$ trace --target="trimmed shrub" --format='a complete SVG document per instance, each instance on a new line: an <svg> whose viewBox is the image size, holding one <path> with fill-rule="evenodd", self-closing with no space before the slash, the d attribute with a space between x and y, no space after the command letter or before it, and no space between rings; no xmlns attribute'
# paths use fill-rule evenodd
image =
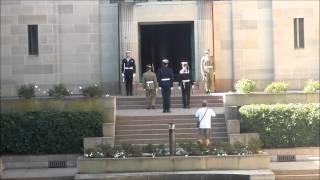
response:
<svg viewBox="0 0 320 180"><path fill-rule="evenodd" d="M83 137L93 137L102 136L102 114L95 112L36 112L18 113L2 113L0 124L1 139L0 154L45 154L68 153L79 153L83 151Z"/></svg>
<svg viewBox="0 0 320 180"><path fill-rule="evenodd" d="M235 85L235 88L237 93L249 93L255 90L256 86L255 82L251 80L247 79L241 79L240 81L239 79Z"/></svg>
<svg viewBox="0 0 320 180"><path fill-rule="evenodd" d="M310 80L306 82L306 84L304 88L304 92L309 93L314 93L318 90L320 90L320 82L318 81L317 81Z"/></svg>
<svg viewBox="0 0 320 180"><path fill-rule="evenodd" d="M283 82L274 82L270 84L265 88L264 92L269 93L275 93L273 94L279 93L283 93L287 91L288 89L288 84Z"/></svg>
<svg viewBox="0 0 320 180"><path fill-rule="evenodd" d="M52 89L49 89L48 93L50 97L60 98L66 96L70 96L70 94L66 87L62 84L57 84L59 85L54 85Z"/></svg>
<svg viewBox="0 0 320 180"><path fill-rule="evenodd" d="M101 86L93 85L95 86L90 85L90 86L84 88L80 90L83 96L90 97L90 98L97 97L101 97L103 94L103 90Z"/></svg>
<svg viewBox="0 0 320 180"><path fill-rule="evenodd" d="M320 104L286 104L264 105L265 104L257 105L249 105L243 106L239 109L241 121L241 128L243 125L248 132L256 132L260 134L260 137L265 147L269 148L280 147L312 146L319 146L319 137L320 115Z"/></svg>
<svg viewBox="0 0 320 180"><path fill-rule="evenodd" d="M21 97L25 98L26 99L32 99L30 98L35 97L35 86L32 84L28 84L30 85L23 85L18 88L17 93L18 91L18 96Z"/></svg>

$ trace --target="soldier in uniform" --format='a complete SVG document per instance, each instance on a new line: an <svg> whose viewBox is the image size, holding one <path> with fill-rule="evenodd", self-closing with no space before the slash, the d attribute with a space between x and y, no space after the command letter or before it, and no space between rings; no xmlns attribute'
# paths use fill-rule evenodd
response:
<svg viewBox="0 0 320 180"><path fill-rule="evenodd" d="M156 75L152 70L152 66L149 64L146 66L147 70L143 75L143 87L146 92L147 102L147 109L151 109L149 108L155 109L155 105L156 91L158 87L157 79Z"/></svg>
<svg viewBox="0 0 320 180"><path fill-rule="evenodd" d="M213 91L213 89L214 73L213 58L209 56L209 50L204 51L205 55L202 57L201 62L201 68L202 80L205 81L205 87L206 93L214 92Z"/></svg>
<svg viewBox="0 0 320 180"><path fill-rule="evenodd" d="M161 90L163 103L163 113L167 113L171 112L170 109L170 101L171 91L173 88L173 70L170 68L168 66L169 61L166 59L162 59L163 67L160 68L158 72L158 77L159 89Z"/></svg>
<svg viewBox="0 0 320 180"><path fill-rule="evenodd" d="M135 60L132 58L130 56L131 51L126 51L126 59L125 57L122 61L121 67L122 77L124 78L126 90L126 95L128 96L132 96L133 79L135 76L136 69Z"/></svg>
<svg viewBox="0 0 320 180"><path fill-rule="evenodd" d="M190 108L190 91L192 87L193 89L193 80L191 72L189 70L188 62L181 62L182 68L179 72L179 89L181 89L183 102L183 107L186 108Z"/></svg>

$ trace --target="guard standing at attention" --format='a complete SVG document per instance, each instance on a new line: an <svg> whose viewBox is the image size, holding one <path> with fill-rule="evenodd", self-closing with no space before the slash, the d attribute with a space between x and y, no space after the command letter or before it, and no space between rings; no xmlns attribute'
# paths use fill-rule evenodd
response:
<svg viewBox="0 0 320 180"><path fill-rule="evenodd" d="M147 109L151 109L149 108L155 109L156 91L158 87L157 79L156 75L152 70L152 66L149 64L146 66L147 70L143 75L143 87L146 93L147 101Z"/></svg>
<svg viewBox="0 0 320 180"><path fill-rule="evenodd" d="M126 51L126 59L125 57L122 61L121 70L123 79L124 78L126 90L126 95L128 96L132 96L133 78L135 77L136 69L135 61L130 55L131 51Z"/></svg>
<svg viewBox="0 0 320 180"><path fill-rule="evenodd" d="M188 62L181 62L182 69L179 72L179 89L181 89L182 95L183 104L183 108L190 108L190 91L192 87L193 89L193 80L192 75L189 70Z"/></svg>
<svg viewBox="0 0 320 180"><path fill-rule="evenodd" d="M170 68L168 66L169 61L166 59L162 59L163 67L160 68L158 72L158 76L159 88L160 89L162 94L163 108L163 113L170 113L170 101L171 91L173 88L173 70Z"/></svg>

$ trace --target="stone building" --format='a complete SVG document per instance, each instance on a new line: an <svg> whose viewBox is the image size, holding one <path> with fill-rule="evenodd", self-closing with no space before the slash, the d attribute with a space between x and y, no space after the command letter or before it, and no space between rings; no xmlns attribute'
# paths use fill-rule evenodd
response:
<svg viewBox="0 0 320 180"><path fill-rule="evenodd" d="M121 88L120 65L120 60L124 55L124 51L131 50L137 65L136 87L138 87L146 63L153 63L158 69L162 58L168 58L176 73L181 60L189 61L196 80L201 81L199 64L204 50L209 49L210 55L214 56L216 69L215 76L215 88L217 92L232 90L234 82L242 78L248 78L256 81L259 89L263 89L267 84L273 81L288 81L290 89L300 89L304 86L304 82L309 79L319 79L319 1L309 0L224 0L193 1L189 0L49 0L1 0L1 96L14 96L19 85L32 83L38 85L43 91L49 88L54 84L63 83L72 91L77 93L80 86L85 86L89 84L101 83L109 93L118 94Z"/></svg>

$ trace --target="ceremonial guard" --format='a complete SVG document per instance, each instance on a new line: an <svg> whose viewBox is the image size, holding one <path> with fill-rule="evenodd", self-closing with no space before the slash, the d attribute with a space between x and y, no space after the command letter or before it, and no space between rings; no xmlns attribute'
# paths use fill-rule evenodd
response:
<svg viewBox="0 0 320 180"><path fill-rule="evenodd" d="M135 76L136 68L135 61L130 55L131 51L126 51L126 59L125 57L122 61L121 69L123 80L125 81L126 93L127 96L132 96L133 79Z"/></svg>
<svg viewBox="0 0 320 180"><path fill-rule="evenodd" d="M163 108L163 113L167 113L171 112L170 109L170 101L171 91L173 87L173 70L170 68L168 66L169 61L166 59L162 59L163 67L160 68L158 72L158 76L159 88L160 89L162 94Z"/></svg>
<svg viewBox="0 0 320 180"><path fill-rule="evenodd" d="M183 102L183 107L186 108L190 108L190 91L192 87L193 89L193 80L191 72L189 70L188 62L181 62L182 69L179 72L179 89L181 89Z"/></svg>
<svg viewBox="0 0 320 180"><path fill-rule="evenodd" d="M155 109L155 105L156 91L158 87L157 79L156 74L151 70L153 70L152 66L148 64L147 67L146 65L147 70L143 75L143 87L146 93L147 101L147 109L151 109L149 108Z"/></svg>
<svg viewBox="0 0 320 180"><path fill-rule="evenodd" d="M205 83L205 87L206 93L214 92L213 88L214 74L214 64L213 57L211 56L209 56L209 50L204 51L205 55L202 57L201 62L201 69L202 79Z"/></svg>

